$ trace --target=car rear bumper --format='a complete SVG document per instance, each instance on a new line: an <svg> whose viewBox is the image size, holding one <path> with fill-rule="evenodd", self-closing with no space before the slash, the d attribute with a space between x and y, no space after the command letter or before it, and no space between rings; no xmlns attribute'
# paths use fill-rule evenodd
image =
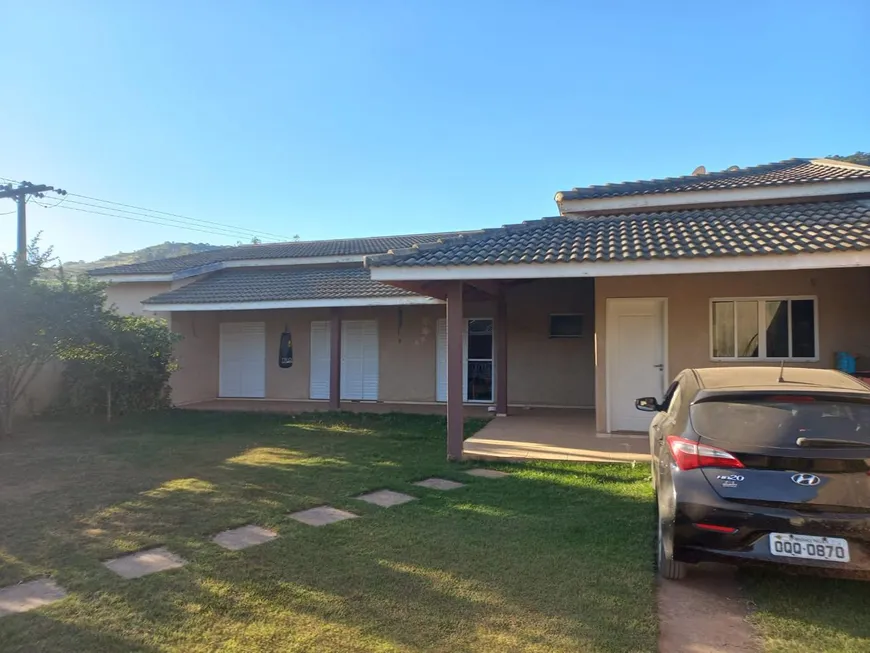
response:
<svg viewBox="0 0 870 653"><path fill-rule="evenodd" d="M721 498L712 490L699 492L699 485L693 481L690 492L680 492L678 480L676 490L677 501L674 528L674 554L677 559L689 562L712 561L738 563L748 563L817 570L824 573L870 571L870 514L811 512L732 501ZM834 562L778 556L771 553L768 536L773 532L828 537L844 538L849 543L850 563ZM696 524L709 524L737 529L732 533L709 532L700 528ZM692 501L680 501L684 497L691 497Z"/></svg>

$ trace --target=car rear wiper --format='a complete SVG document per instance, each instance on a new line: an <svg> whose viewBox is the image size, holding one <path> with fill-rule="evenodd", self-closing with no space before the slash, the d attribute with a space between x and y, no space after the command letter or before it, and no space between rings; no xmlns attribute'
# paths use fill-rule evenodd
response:
<svg viewBox="0 0 870 653"><path fill-rule="evenodd" d="M797 446L811 448L842 448L857 447L870 448L870 442L865 442L853 440L838 439L818 438L799 437L796 441Z"/></svg>

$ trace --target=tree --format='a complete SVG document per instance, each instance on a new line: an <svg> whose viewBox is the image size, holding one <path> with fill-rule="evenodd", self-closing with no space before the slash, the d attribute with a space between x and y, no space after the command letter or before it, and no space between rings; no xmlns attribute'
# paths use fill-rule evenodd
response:
<svg viewBox="0 0 870 653"><path fill-rule="evenodd" d="M857 151L854 154L846 156L836 155L832 155L826 158L837 160L858 164L870 166L870 152Z"/></svg>
<svg viewBox="0 0 870 653"><path fill-rule="evenodd" d="M27 262L21 265L14 256L0 255L0 363L0 436L12 433L15 410L33 381L50 361L58 358L61 349L86 342L98 327L104 313L102 288L87 279L71 280L62 273L50 280L40 278L51 258L51 249L41 254L34 239L29 249Z"/></svg>

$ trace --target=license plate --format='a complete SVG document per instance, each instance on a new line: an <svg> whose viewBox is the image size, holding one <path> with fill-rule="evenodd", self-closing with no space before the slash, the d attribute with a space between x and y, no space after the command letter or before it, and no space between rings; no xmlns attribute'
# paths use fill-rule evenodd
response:
<svg viewBox="0 0 870 653"><path fill-rule="evenodd" d="M838 562L846 563L850 562L849 546L846 539L781 533L771 533L769 537L770 551L772 555L785 557Z"/></svg>

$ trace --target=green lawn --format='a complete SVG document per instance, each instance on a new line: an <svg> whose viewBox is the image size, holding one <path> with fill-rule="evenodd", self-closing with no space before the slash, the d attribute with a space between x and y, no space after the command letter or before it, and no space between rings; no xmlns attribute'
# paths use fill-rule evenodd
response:
<svg viewBox="0 0 870 653"><path fill-rule="evenodd" d="M513 473L504 479L474 478L461 473L470 464L452 465L444 461L443 418L388 415L278 416L174 412L127 419L111 427L85 420L35 423L14 439L0 441L0 586L50 574L71 593L67 599L32 612L0 618L0 650L5 651L375 651L655 651L657 634L652 557L653 514L647 466L553 464L491 465ZM102 566L102 559L161 544L190 561L185 568L125 581ZM274 528L281 536L272 542L240 552L227 552L209 541L217 531L248 523ZM318 529L293 522L286 513L327 503L362 516ZM384 487L419 496L420 501L385 509L353 500L354 495ZM468 486L449 492L426 490L409 483L432 475L462 481Z"/></svg>
<svg viewBox="0 0 870 653"><path fill-rule="evenodd" d="M746 569L739 576L744 592L753 601L754 609L751 618L764 642L764 650L769 653L792 653L811 649L815 653L870 653L870 582L787 575Z"/></svg>

